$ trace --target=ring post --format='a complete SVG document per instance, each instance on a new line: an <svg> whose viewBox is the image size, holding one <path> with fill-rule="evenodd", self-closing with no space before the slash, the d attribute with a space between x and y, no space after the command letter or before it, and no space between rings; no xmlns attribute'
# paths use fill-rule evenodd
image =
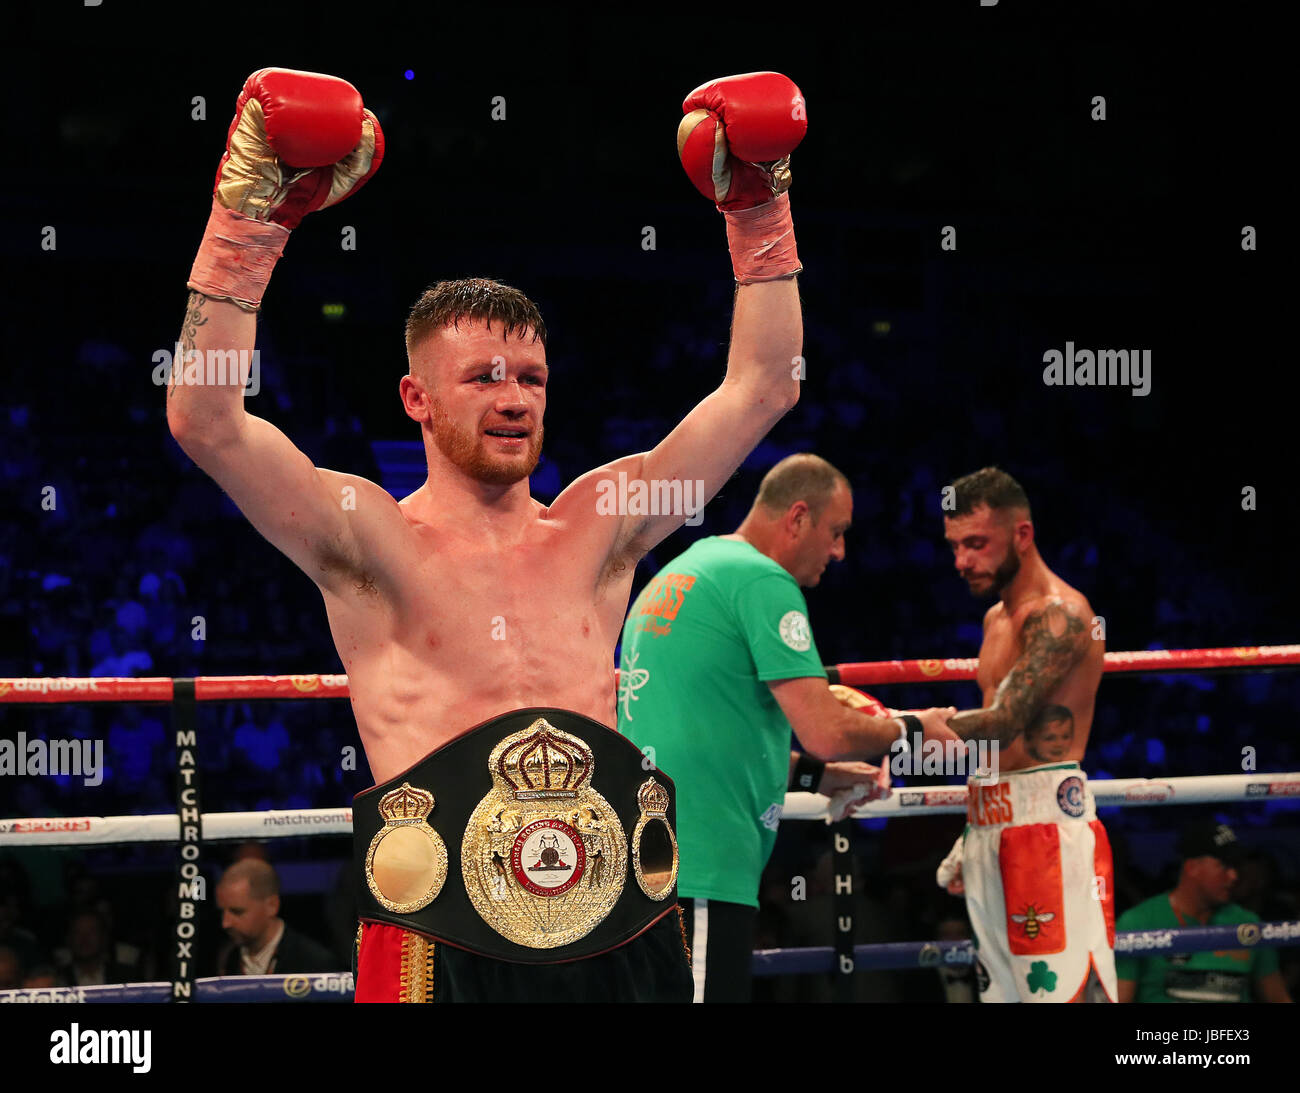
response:
<svg viewBox="0 0 1300 1093"><path fill-rule="evenodd" d="M177 877L177 910L173 933L173 949L171 1001L188 1002L194 998L194 967L199 925L199 904L206 898L205 880L199 870L202 836L202 815L197 756L197 738L198 724L195 684L194 679L174 679L171 708L177 760L176 795L180 832Z"/></svg>

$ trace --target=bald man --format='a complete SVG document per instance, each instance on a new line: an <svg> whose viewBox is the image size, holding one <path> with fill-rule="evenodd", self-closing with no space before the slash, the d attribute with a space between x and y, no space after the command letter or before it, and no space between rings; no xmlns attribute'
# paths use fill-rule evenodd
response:
<svg viewBox="0 0 1300 1093"><path fill-rule="evenodd" d="M857 760L883 755L908 730L874 701L852 693L855 709L833 696L814 641L801 588L816 587L830 562L842 560L852 516L852 493L846 477L823 458L805 452L780 461L765 477L751 510L734 534L701 539L657 574L633 604L623 630L618 726L655 765L672 771L678 787L679 888L692 955L696 1002L749 1002L760 875L772 851L787 788L833 793L857 784L875 784L877 769ZM918 715L927 738L956 739L942 726L948 711L930 709ZM790 751L792 728L804 753Z"/></svg>
<svg viewBox="0 0 1300 1093"><path fill-rule="evenodd" d="M280 888L278 876L270 864L262 860L246 858L237 861L226 870L217 886L217 902L222 914L222 926L230 940L218 957L218 975L243 975L339 972L344 963L319 944L289 927L280 917Z"/></svg>

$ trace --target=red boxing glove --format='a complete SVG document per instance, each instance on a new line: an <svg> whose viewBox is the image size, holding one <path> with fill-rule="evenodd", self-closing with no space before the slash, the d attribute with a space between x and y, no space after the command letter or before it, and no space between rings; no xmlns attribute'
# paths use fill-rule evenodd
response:
<svg viewBox="0 0 1300 1093"><path fill-rule="evenodd" d="M777 73L758 72L711 81L694 90L683 102L684 117L678 128L678 154L692 183L724 213L736 282L743 284L778 280L800 272L787 194L790 183L789 155L807 132L806 110L801 92L791 80Z"/></svg>
<svg viewBox="0 0 1300 1093"><path fill-rule="evenodd" d="M213 298L230 300L246 310L256 310L289 233L307 213L336 204L361 187L377 171L385 152L382 130L352 84L328 75L274 68L261 70L248 77L240 96L215 181L211 217L187 285Z"/></svg>
<svg viewBox="0 0 1300 1093"><path fill-rule="evenodd" d="M697 88L683 101L684 116L677 132L678 151L684 168L698 190L725 211L743 210L770 202L790 186L789 155L807 133L806 107L801 91L787 76L771 72L758 72L713 80Z"/></svg>
<svg viewBox="0 0 1300 1093"><path fill-rule="evenodd" d="M867 693L842 684L831 684L830 689L833 695L842 705L859 710L870 716L877 717L889 717L893 716L887 708L875 698Z"/></svg>
<svg viewBox="0 0 1300 1093"><path fill-rule="evenodd" d="M214 195L223 207L251 218L295 228L306 214L341 201L362 186L377 171L384 154L383 134L372 112L364 109L360 94L349 82L323 74L271 68L253 73L244 84L228 134L227 147L217 170Z"/></svg>

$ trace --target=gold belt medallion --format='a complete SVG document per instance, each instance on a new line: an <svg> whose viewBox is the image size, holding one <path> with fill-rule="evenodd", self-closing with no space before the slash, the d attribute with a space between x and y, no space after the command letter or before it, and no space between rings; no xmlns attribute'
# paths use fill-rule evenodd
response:
<svg viewBox="0 0 1300 1093"><path fill-rule="evenodd" d="M426 822L436 802L432 793L403 782L401 787L383 795L377 808L387 824L374 837L369 846L365 863L366 880L371 892L380 904L393 912L408 913L420 910L432 902L440 892L448 872L448 858L444 841Z"/></svg>
<svg viewBox="0 0 1300 1093"><path fill-rule="evenodd" d="M487 761L494 786L472 812L462 844L462 873L470 901L487 924L507 940L535 949L557 948L586 936L605 918L620 896L627 874L627 841L616 812L593 786L594 763L591 750L585 742L539 718L524 730L502 739Z"/></svg>
<svg viewBox="0 0 1300 1093"><path fill-rule="evenodd" d="M672 890L676 880L679 866L679 849L673 830L667 819L667 811L670 801L668 791L651 777L638 790L638 801L641 811L632 838L632 857L636 879L643 893L655 901L664 900Z"/></svg>

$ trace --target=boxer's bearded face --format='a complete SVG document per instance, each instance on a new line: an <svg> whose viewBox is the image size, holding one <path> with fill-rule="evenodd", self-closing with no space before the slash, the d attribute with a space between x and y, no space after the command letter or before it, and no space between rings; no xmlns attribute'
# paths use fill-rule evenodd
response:
<svg viewBox="0 0 1300 1093"><path fill-rule="evenodd" d="M1008 543L1005 557L993 573L991 586L987 592L983 593L983 598L994 598L1000 596L1003 590L1008 586L1020 570L1020 559L1013 546ZM973 594L980 595L973 589Z"/></svg>
<svg viewBox="0 0 1300 1093"><path fill-rule="evenodd" d="M489 484L508 485L529 477L539 461L543 438L543 428L539 422L526 430L519 420L488 420L477 423L478 429L465 428L451 419L438 400L432 403L431 427L434 444L449 461L472 478ZM494 434L525 432L520 440Z"/></svg>
<svg viewBox="0 0 1300 1093"><path fill-rule="evenodd" d="M998 598L1019 573L1021 561L1015 540L1016 521L1005 517L1015 514L995 513L986 506L979 506L972 513L962 516L945 518L945 536L954 553L955 566L963 579L967 581L971 594L978 599Z"/></svg>
<svg viewBox="0 0 1300 1093"><path fill-rule="evenodd" d="M542 445L547 370L543 345L533 342L531 330L506 339L498 325L463 320L458 328L448 326L434 335L427 368L429 407L429 424L433 445L445 459L472 479L494 485L511 485L529 477L539 462Z"/></svg>

